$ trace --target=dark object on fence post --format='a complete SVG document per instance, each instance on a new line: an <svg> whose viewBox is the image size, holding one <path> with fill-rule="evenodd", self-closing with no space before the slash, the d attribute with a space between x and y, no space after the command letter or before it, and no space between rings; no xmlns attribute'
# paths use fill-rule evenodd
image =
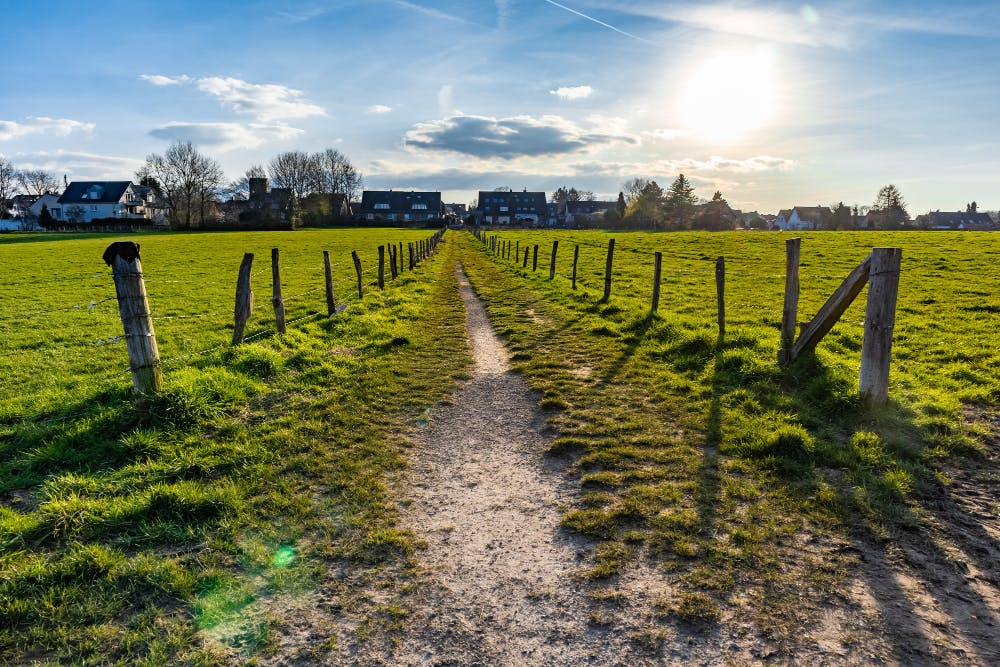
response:
<svg viewBox="0 0 1000 667"><path fill-rule="evenodd" d="M254 256L252 253L246 253L241 263L238 277L234 315L234 331L232 344L237 345L243 342L245 328L253 309L253 293L251 287L251 273Z"/></svg>
<svg viewBox="0 0 1000 667"><path fill-rule="evenodd" d="M380 245L378 248L378 284L380 290L384 290L385 259L385 247Z"/></svg>
<svg viewBox="0 0 1000 667"><path fill-rule="evenodd" d="M550 274L549 279L550 281L554 279L556 270L556 262L558 246L558 240L554 240L553 243L550 264Z"/></svg>
<svg viewBox="0 0 1000 667"><path fill-rule="evenodd" d="M131 242L115 242L107 248L103 256L104 261L112 268L121 320L123 325L135 395L140 396L161 391L163 387L162 369L143 277L138 244Z"/></svg>
<svg viewBox="0 0 1000 667"><path fill-rule="evenodd" d="M653 293L651 311L655 313L658 309L660 297L661 276L662 268L662 252L655 252L654 257Z"/></svg>
<svg viewBox="0 0 1000 667"><path fill-rule="evenodd" d="M572 274L572 289L576 291L577 273L577 269L580 249L580 245L576 245L574 250L574 254Z"/></svg>
<svg viewBox="0 0 1000 667"><path fill-rule="evenodd" d="M352 251L352 257L357 276L358 293L359 299L363 299L363 291L362 270L361 263L356 251Z"/></svg>
<svg viewBox="0 0 1000 667"><path fill-rule="evenodd" d="M279 248L272 248L271 254L272 266L272 301L275 313L276 327L279 334L286 334L285 312L280 279L279 252Z"/></svg>
<svg viewBox="0 0 1000 667"><path fill-rule="evenodd" d="M533 272L537 270L538 250L539 245L535 244L533 247L533 251L532 270Z"/></svg>
<svg viewBox="0 0 1000 667"><path fill-rule="evenodd" d="M326 297L328 312L328 317L332 317L336 312L336 304L333 286L332 269L328 251L323 251L325 278Z"/></svg>
<svg viewBox="0 0 1000 667"><path fill-rule="evenodd" d="M414 245L412 242L408 242L409 266L409 270L413 272L415 265L415 254Z"/></svg>
<svg viewBox="0 0 1000 667"><path fill-rule="evenodd" d="M725 336L725 258L720 256L717 260L715 273L716 273L718 310L718 319L719 337L721 341Z"/></svg>
<svg viewBox="0 0 1000 667"><path fill-rule="evenodd" d="M799 272L801 238L793 238L786 240L786 279L781 331L781 349L778 355L779 362L783 363L788 361L789 351L795 341L799 295L800 291Z"/></svg>
<svg viewBox="0 0 1000 667"><path fill-rule="evenodd" d="M888 385L892 345L902 252L902 248L873 248L869 273L869 283L861 361L859 387L862 398L871 405L884 405L888 400Z"/></svg>
<svg viewBox="0 0 1000 667"><path fill-rule="evenodd" d="M526 269L529 260L530 250L526 245L522 269Z"/></svg>
<svg viewBox="0 0 1000 667"><path fill-rule="evenodd" d="M605 282L603 301L607 302L609 299L611 294L613 259L615 243L615 239L609 239L606 263Z"/></svg>

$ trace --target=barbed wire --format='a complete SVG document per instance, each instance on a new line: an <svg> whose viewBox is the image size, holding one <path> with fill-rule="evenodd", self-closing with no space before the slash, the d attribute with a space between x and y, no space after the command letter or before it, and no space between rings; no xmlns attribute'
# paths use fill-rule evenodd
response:
<svg viewBox="0 0 1000 667"><path fill-rule="evenodd" d="M107 302L116 300L116 297L109 297L98 301L90 301L89 303L59 308L18 313L18 317L27 317L45 314L49 314L58 312L79 311L87 310L92 311L99 305Z"/></svg>

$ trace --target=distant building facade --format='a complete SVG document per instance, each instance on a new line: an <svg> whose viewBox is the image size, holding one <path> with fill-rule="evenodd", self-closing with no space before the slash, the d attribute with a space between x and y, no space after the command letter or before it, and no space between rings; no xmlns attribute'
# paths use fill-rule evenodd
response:
<svg viewBox="0 0 1000 667"><path fill-rule="evenodd" d="M129 181L75 181L70 183L58 199L56 209L58 215L49 208L55 220L76 223L86 223L96 220L113 218L124 219L148 219L147 203L153 196L150 188L142 188Z"/></svg>
<svg viewBox="0 0 1000 667"><path fill-rule="evenodd" d="M947 212L935 211L917 217L915 221L918 228L936 230L990 231L998 228L989 214L972 211L960 212Z"/></svg>
<svg viewBox="0 0 1000 667"><path fill-rule="evenodd" d="M443 219L445 212L440 192L392 191L373 191L365 190L356 214L356 218L363 222L425 223Z"/></svg>
<svg viewBox="0 0 1000 667"><path fill-rule="evenodd" d="M494 191L479 191L478 202L481 224L492 225L509 225L536 226L546 223L549 219L549 209L544 192L528 192L526 189L520 192Z"/></svg>
<svg viewBox="0 0 1000 667"><path fill-rule="evenodd" d="M786 231L797 231L822 229L827 221L832 217L832 210L825 206L797 206L790 209L780 211L774 223L777 228Z"/></svg>

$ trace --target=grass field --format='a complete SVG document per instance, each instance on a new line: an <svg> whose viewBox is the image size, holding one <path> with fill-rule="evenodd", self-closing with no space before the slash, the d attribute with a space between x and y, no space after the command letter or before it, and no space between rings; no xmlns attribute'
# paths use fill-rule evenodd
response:
<svg viewBox="0 0 1000 667"><path fill-rule="evenodd" d="M517 367L540 392L562 434L552 451L572 455L581 487L580 501L563 515L565 526L602 539L591 575L600 581L645 555L672 571L682 593L662 603L667 615L713 620L749 601L761 626L787 636L802 625L802 590L831 590L852 561L819 559L803 544L825 535L884 537L923 527L928 514L922 501L947 496L946 465L978 466L985 432L975 415L996 412L1000 401L1000 276L997 269L1000 241L996 235L831 233L803 234L800 319L807 320L873 246L903 247L903 264L890 385L891 405L871 410L859 400L857 386L864 311L864 293L815 352L784 369L776 363L784 284L784 234L619 234L616 241L613 293L608 303L601 302L608 232L499 232L522 254L517 261L504 259L471 240L482 252L467 261L467 270L500 332L509 339ZM727 335L719 341L716 323L715 259L726 256ZM654 251L664 252L663 291L659 314L649 315ZM578 289L573 291L569 280L575 244L581 246ZM559 240L557 278L548 281L550 249ZM539 245L538 271L532 271L534 245ZM524 269L525 247L533 253Z"/></svg>
<svg viewBox="0 0 1000 667"><path fill-rule="evenodd" d="M346 563L360 576L386 562L403 561L413 548L412 535L396 529L394 504L386 489L386 478L401 466L402 432L450 388L466 367L463 317L452 263L437 256L380 291L370 285L363 301L357 300L349 251L358 249L370 284L377 244L428 238L430 232L379 230L246 234L139 235L150 302L155 323L165 368L166 391L135 409L123 344L100 344L119 333L110 274L99 258L112 237L66 239L49 237L12 243L0 237L0 325L3 335L0 431L0 632L0 661L148 664L237 662L267 649L270 629L283 620L269 611L291 599L307 597L328 582L334 563ZM261 336L237 349L228 347L236 271L244 251L256 252L256 310L249 333L271 330L269 248L280 246L289 322L325 308L322 281L322 249L331 250L339 297L351 304L341 316L302 318L283 336ZM352 588L340 586L336 603L353 608ZM333 629L316 644L336 642Z"/></svg>
<svg viewBox="0 0 1000 667"><path fill-rule="evenodd" d="M344 230L283 233L137 235L167 383L163 394L135 407L110 273L100 256L114 237L0 236L0 632L0 662L135 664L244 662L273 654L289 606L325 603L352 615L355 637L397 627L407 616L410 558L420 541L398 526L390 481L405 464L406 434L469 370L463 309L453 268L459 258L522 373L560 434L551 452L567 460L580 495L563 513L564 526L599 540L586 562L599 619L617 613L616 575L641 562L667 577L670 592L654 601L658 622L703 626L745 617L779 641L814 621L811 600L831 597L858 562L843 542L928 534L937 515L929 500L950 497L949 469L981 466L987 434L982 417L1000 409L1000 237L986 234L803 233L800 319L808 319L873 245L904 248L888 407L864 406L857 394L864 293L814 353L782 369L776 361L784 282L784 235L763 233L619 234L612 297L602 303L606 232L501 232L501 239L539 250L538 271L492 255L468 233L449 232L437 256L380 291L373 285L377 244L427 238L427 231ZM256 253L251 343L229 347L236 269L245 251ZM274 336L270 297L270 247L281 247L289 334ZM331 251L337 295L349 304L343 316L325 319L321 252ZM717 338L714 269L718 255L727 262L727 335ZM660 312L649 314L653 251L665 253ZM357 249L366 270L366 297L358 301L349 252ZM309 641L321 657L345 630L327 626ZM578 290L571 290L569 277L574 245L581 249ZM548 281L549 249L559 239L558 277ZM640 640L656 645L658 628Z"/></svg>

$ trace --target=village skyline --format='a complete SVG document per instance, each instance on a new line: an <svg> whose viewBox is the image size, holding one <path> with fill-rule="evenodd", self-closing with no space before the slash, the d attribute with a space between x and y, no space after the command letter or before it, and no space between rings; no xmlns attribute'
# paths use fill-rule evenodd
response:
<svg viewBox="0 0 1000 667"><path fill-rule="evenodd" d="M150 154L161 153L173 140L190 141L220 162L230 181L279 152L333 146L351 158L371 190L440 190L447 201L469 202L479 190L504 186L549 192L571 185L610 200L631 177L655 179L663 188L683 172L703 200L720 190L735 208L773 213L796 205L871 204L879 187L892 182L904 193L912 216L932 210L959 210L973 200L985 211L1000 207L995 185L1000 181L1000 122L993 111L1000 73L988 66L1000 53L996 32L1000 9L987 2L916 2L901 10L888 2L854 4L757 2L707 4L632 2L317 2L286 4L246 3L235 13L230 3L103 4L97 8L58 2L43 11L28 6L7 9L13 25L46 27L12 32L8 52L35 56L8 58L7 69L17 92L0 100L0 154L20 169L45 169L63 180L116 180L132 177ZM83 48L85 35L99 35L101 48Z"/></svg>

